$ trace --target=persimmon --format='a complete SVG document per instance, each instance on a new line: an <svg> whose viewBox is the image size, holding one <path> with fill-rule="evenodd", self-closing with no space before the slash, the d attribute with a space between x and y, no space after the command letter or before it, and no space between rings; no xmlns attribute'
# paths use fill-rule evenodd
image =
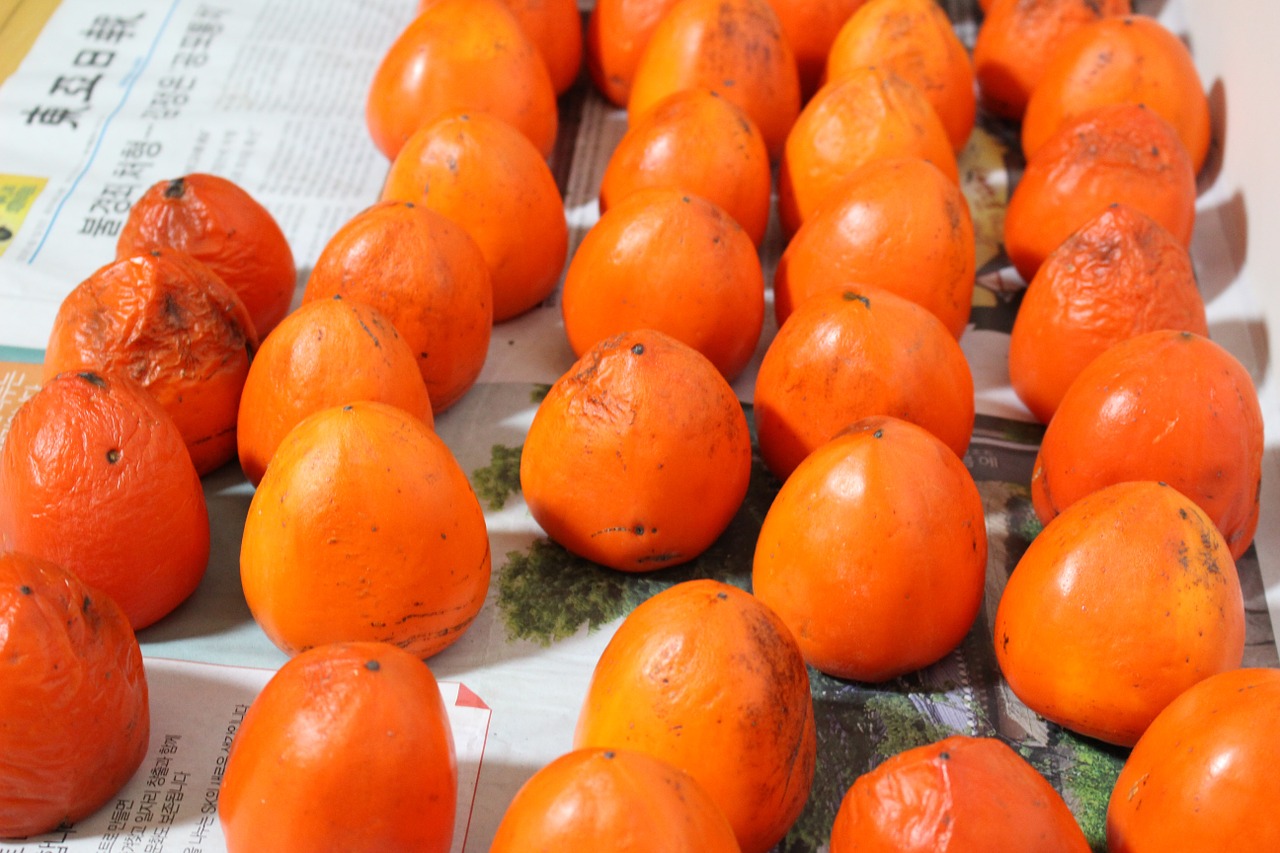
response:
<svg viewBox="0 0 1280 853"><path fill-rule="evenodd" d="M276 646L291 655L328 643L363 641L389 642L425 659L457 641L474 620L488 592L491 564L486 522L475 493L450 450L428 425L398 407L378 402L362 401L315 411L292 429L278 448L251 500L241 542L240 571L245 599L255 620Z"/></svg>
<svg viewBox="0 0 1280 853"><path fill-rule="evenodd" d="M55 375L14 414L0 456L0 549L21 551L65 567L90 585L109 595L124 611L133 629L142 629L166 616L193 593L204 575L210 552L210 525L202 486L176 425L151 394L127 376L84 371Z"/></svg>
<svg viewBox="0 0 1280 853"><path fill-rule="evenodd" d="M796 306L815 293L859 285L876 286L918 303L936 315L958 340L968 324L973 299L976 254L974 226L968 203L958 186L931 162L910 157L872 160L853 170L792 236L778 262L773 279L774 309L779 326L785 322Z"/></svg>
<svg viewBox="0 0 1280 853"><path fill-rule="evenodd" d="M984 109L1003 118L1020 121L1026 109L1031 92L1044 74L1050 58L1068 35L1086 24L1105 16L1130 14L1132 0L993 0L982 21L973 46L972 60L981 103Z"/></svg>
<svg viewBox="0 0 1280 853"><path fill-rule="evenodd" d="M463 112L487 112L523 134L544 159L552 154L558 127L556 92L546 63L504 0L435 0L403 30L385 52L370 84L364 118L376 147L392 161L413 132L441 118Z"/></svg>
<svg viewBox="0 0 1280 853"><path fill-rule="evenodd" d="M964 148L973 129L976 117L975 77L967 48L960 40L948 16L935 0L869 0L847 19L838 32L829 50L826 68L827 81L834 81L871 64L892 71L919 89L941 120L953 150L958 152Z"/></svg>
<svg viewBox="0 0 1280 853"><path fill-rule="evenodd" d="M1238 559L1252 542L1259 518L1259 496L1264 446L1263 420L1258 395L1248 371L1227 349L1200 334L1166 329L1139 334L1110 346L1082 369L1067 391L1045 431L1032 474L1031 491L1036 514L1047 522L1093 491L1124 480L1147 479L1164 481L1197 503L1224 537L1233 558Z"/></svg>
<svg viewBox="0 0 1280 853"><path fill-rule="evenodd" d="M1159 712L1184 690L1210 675L1241 666L1246 618L1237 571L1226 544L1210 518L1191 500L1169 485L1148 480L1129 480L1089 493L1049 521L1018 562L1001 596L993 628L997 661L1010 688L1031 710L1080 734L1123 746L1133 746Z"/></svg>
<svg viewBox="0 0 1280 853"><path fill-rule="evenodd" d="M560 299L566 334L574 353L580 357L602 339L637 329L653 329L664 333L702 353L730 382L742 371L754 352L762 331L765 306L765 284L760 259L749 236L729 214L706 199L669 188L639 191L605 212L586 234L569 265Z"/></svg>
<svg viewBox="0 0 1280 853"><path fill-rule="evenodd" d="M1154 112L1140 105L1118 104L1098 108L1064 124L1029 161L1010 197L1004 223L1005 250L1020 276L1029 282L1044 259L1074 232L1113 203L1126 203L1156 220L1184 245L1189 245L1195 220L1196 179L1191 160L1173 128Z"/></svg>
<svg viewBox="0 0 1280 853"><path fill-rule="evenodd" d="M834 677L871 682L884 681L934 663L959 645L973 624L981 604L986 575L987 539L982 499L964 463L951 449L921 427L890 417L872 417L858 421L806 457L783 484L766 515L755 548L752 578L753 592L782 618L795 636L807 663Z"/></svg>
<svg viewBox="0 0 1280 853"><path fill-rule="evenodd" d="M944 849L950 853L979 853L983 851L1036 851L1040 853L1088 853L1090 846L1061 794L1031 765L1004 742L994 738L953 735L936 742L904 750L856 779L841 802L830 836L830 853L930 853Z"/></svg>
<svg viewBox="0 0 1280 853"><path fill-rule="evenodd" d="M178 250L164 249L117 260L100 268L75 287L61 302L46 346L43 370L45 381L62 372L84 369L123 374L145 386L172 418L181 433L197 472L203 476L236 456L236 415L251 356L258 344L254 323L236 293L205 265Z"/></svg>
<svg viewBox="0 0 1280 853"><path fill-rule="evenodd" d="M600 93L615 106L626 107L636 67L652 33L661 17L675 4L676 0L598 0L590 5L584 44L584 59L594 84Z"/></svg>
<svg viewBox="0 0 1280 853"><path fill-rule="evenodd" d="M431 426L434 422L428 391L419 368L418 357L385 315L366 304L336 296L308 302L292 313L266 338L251 365L242 394L237 426L238 454L242 470L251 484L257 485L277 447L290 430L306 416L327 407L366 399L396 405Z"/></svg>
<svg viewBox="0 0 1280 853"><path fill-rule="evenodd" d="M722 811L691 775L663 760L641 752L620 749L586 748L566 753L537 771L517 792L504 813L489 849L490 853L527 853L531 851L626 850L636 853L740 853L735 833Z"/></svg>
<svg viewBox="0 0 1280 853"><path fill-rule="evenodd" d="M733 828L743 853L764 853L780 841L800 814L808 797L816 762L816 735L808 674L794 638L779 617L756 597L740 589L711 579L682 582L650 597L626 616L595 665L574 733L574 748L592 747L633 750L652 755L688 772L720 807Z"/></svg>
<svg viewBox="0 0 1280 853"><path fill-rule="evenodd" d="M268 850L289 853L327 849L358 853L395 850L443 853L451 849L458 798L456 755L450 724L437 681L427 665L410 653L387 643L354 642L320 645L289 660L275 674L251 704L231 745L217 802L218 816L230 853Z"/></svg>
<svg viewBox="0 0 1280 853"><path fill-rule="evenodd" d="M1108 16L1088 23L1066 36L1053 52L1029 98L1020 129L1024 155L1030 159L1063 124L1098 107L1118 103L1141 104L1170 123L1188 153L1194 172L1199 172L1207 156L1211 134L1208 98L1187 45L1156 19L1145 15Z"/></svg>
<svg viewBox="0 0 1280 853"><path fill-rule="evenodd" d="M792 235L818 207L857 167L873 160L892 157L919 157L930 161L958 184L958 165L943 124L920 90L889 69L867 66L850 72L822 87L805 106L788 135L778 177L778 211L785 234Z"/></svg>
<svg viewBox="0 0 1280 853"><path fill-rule="evenodd" d="M19 838L50 832L61 824L77 822L108 802L140 767L148 746L150 727L149 695L140 647L125 614L111 597L89 586L59 564L18 552L0 552L0 706L5 710L0 730L0 838Z"/></svg>
<svg viewBox="0 0 1280 853"><path fill-rule="evenodd" d="M827 60L832 45L841 27L868 0L769 0L780 21L785 37L795 56L801 87L802 101L810 98L820 87L825 75Z"/></svg>
<svg viewBox="0 0 1280 853"><path fill-rule="evenodd" d="M974 422L973 376L959 343L933 314L916 304L887 291L868 288L816 293L792 313L768 346L756 377L753 408L760 453L767 467L783 481L807 455L854 422L873 415L887 415L909 421L930 431L959 456L967 450Z"/></svg>
<svg viewBox="0 0 1280 853"><path fill-rule="evenodd" d="M416 132L408 140L390 168L380 198L411 202L435 211L461 224L480 248L489 269L494 323L508 320L537 306L553 292L563 271L568 252L568 229L563 200L550 168L528 141L499 119L482 113L450 114Z"/></svg>
<svg viewBox="0 0 1280 853"><path fill-rule="evenodd" d="M771 156L779 157L788 133L800 110L800 88L795 59L769 0L678 0L658 21L637 64L627 103L628 118L634 121L669 94L685 88L705 88L713 90L742 109L761 132Z"/></svg>
<svg viewBox="0 0 1280 853"><path fill-rule="evenodd" d="M531 515L549 537L573 553L619 571L644 572L685 562L703 553L726 528L745 498L751 470L751 443L746 416L730 385L705 355L661 332L642 328L599 341L554 383L540 404L527 433L520 461L520 485Z"/></svg>
<svg viewBox="0 0 1280 853"><path fill-rule="evenodd" d="M1280 825L1274 818L1274 771L1280 759L1280 737L1272 723L1280 712L1280 670L1269 668L1245 668L1213 675L1188 688L1157 715L1128 756L1113 789L1108 806L1106 832L1108 850L1114 853L1143 853L1173 850L1233 850L1242 853L1264 853L1280 849Z"/></svg>
<svg viewBox="0 0 1280 853"><path fill-rule="evenodd" d="M144 254L156 249L175 249L194 257L208 267L241 298L252 319L256 336L260 339L270 332L289 310L296 288L297 268L289 242L273 215L240 185L229 179L209 173L194 173L155 183L134 202L117 239L117 260Z"/></svg>
<svg viewBox="0 0 1280 853"><path fill-rule="evenodd" d="M707 198L735 218L757 246L763 243L770 215L772 175L767 147L757 127L740 108L710 89L683 89L669 95L632 122L610 156L601 179L599 205L602 215L632 192L653 188L677 189Z"/></svg>
<svg viewBox="0 0 1280 853"><path fill-rule="evenodd" d="M1048 423L1073 380L1088 363L1115 342L1149 331L1174 328L1208 336L1207 318L1188 249L1153 219L1127 205L1116 202L1081 227L1047 257L1025 291L1010 335L1008 358L1010 384L1024 404L1042 423Z"/></svg>
<svg viewBox="0 0 1280 853"><path fill-rule="evenodd" d="M303 305L337 296L370 306L389 320L414 354L435 414L443 412L458 401L476 382L486 359L492 330L493 308L492 284L483 252L463 226L423 205L410 202L380 202L353 216L331 237L315 262L303 294Z"/></svg>

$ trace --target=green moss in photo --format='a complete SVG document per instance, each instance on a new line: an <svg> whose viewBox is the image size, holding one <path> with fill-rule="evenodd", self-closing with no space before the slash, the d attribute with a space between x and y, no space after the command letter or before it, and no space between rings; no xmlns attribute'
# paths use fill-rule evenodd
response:
<svg viewBox="0 0 1280 853"><path fill-rule="evenodd" d="M477 494L487 505L490 510L501 510L510 496L520 492L520 463L522 447L512 447L496 444L491 447L490 465L474 470L471 477L472 485Z"/></svg>

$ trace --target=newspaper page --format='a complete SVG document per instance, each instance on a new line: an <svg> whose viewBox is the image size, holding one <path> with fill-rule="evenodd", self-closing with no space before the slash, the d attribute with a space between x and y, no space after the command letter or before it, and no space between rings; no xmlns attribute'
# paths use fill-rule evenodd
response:
<svg viewBox="0 0 1280 853"><path fill-rule="evenodd" d="M155 139L165 157L128 192L194 165L209 170L237 165L233 175L283 220L305 272L328 230L376 198L385 167L362 137L362 92L320 99L334 108L321 136L351 143L338 155L313 151L312 173L289 185L315 188L350 179L350 190L326 199L291 197L279 183L277 152L295 137L282 126L313 120L317 103L303 109L291 84L319 51L332 50L354 63L350 78L367 81L385 45L416 4L230 0L214 4L143 2L127 8L112 0L125 17L143 10L153 58L132 85L144 100L121 96L101 138L84 135L74 169L33 147L20 167L9 167L9 127L42 102L30 93L49 89L67 42L40 43L12 87L0 89L5 145L0 171L43 177L47 181L0 269L0 317L19 311L21 329L0 328L0 344L27 348L36 363L55 301L85 272L110 259L110 237L81 232L127 141ZM526 432L543 394L573 361L554 294L543 306L496 326L481 381L436 420L436 427L468 475L485 508L495 569L488 596L478 618L455 644L428 661L439 679L467 685L492 710L463 850L485 852L512 796L535 771L568 750L592 668L622 619L641 601L678 581L709 576L748 589L756 537L779 484L756 456L747 499L724 534L709 550L688 564L641 575L617 573L572 555L544 535L528 512L519 488L519 459ZM810 670L818 729L818 768L806 811L776 850L791 853L823 851L839 801L857 776L899 751L955 732L1001 738L1029 760L1060 790L1097 850L1102 850L1106 802L1126 752L1074 734L1033 714L1006 688L994 658L993 614L1008 575L1040 528L1029 499L1030 472L1042 433L1008 386L1007 340L1023 287L1001 247L1004 207L1022 167L1015 128L983 118L961 158L961 174L978 232L978 272L970 325L960 341L973 371L979 416L965 461L985 502L990 550L985 605L963 644L945 659L921 671L876 686L840 680ZM239 586L239 540L253 490L234 463L204 478L213 531L213 553L202 586L175 613L138 635L151 657L270 669L286 660L254 623ZM584 76L560 101L561 129L551 165L565 200L572 251L599 215L596 196L607 158L626 127L626 114L603 101ZM190 92L202 98L199 108L184 106L184 121L149 127L140 115L169 74L153 57L172 57L199 10L219 10L225 39ZM1280 585L1265 574L1255 545L1238 562L1248 618L1246 665L1280 664L1266 588ZM267 62L268 47L242 57L242 46L273 31L281 36L275 74L252 75L260 96L286 106L235 114L228 93L247 62ZM1269 360L1231 336L1243 296L1226 285L1213 292L1212 329L1260 377ZM38 364L0 364L0 423L39 385ZM70 34L84 30L107 3L67 0L53 22ZM755 367L777 328L766 324L754 361L734 384L750 423ZM965 43L972 44L978 15L973 0L944 2ZM783 243L775 220L760 252L769 281ZM377 18L383 42L366 50L346 30L372 33ZM1178 25L1178 3L1158 3L1160 15ZM115 153L94 166L93 149ZM1197 232L1197 249L1214 237Z"/></svg>

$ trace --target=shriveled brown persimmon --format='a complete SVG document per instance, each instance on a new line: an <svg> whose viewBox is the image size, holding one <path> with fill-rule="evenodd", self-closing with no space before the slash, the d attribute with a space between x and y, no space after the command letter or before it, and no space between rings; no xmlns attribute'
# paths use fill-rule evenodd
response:
<svg viewBox="0 0 1280 853"><path fill-rule="evenodd" d="M366 104L365 119L374 143L388 159L394 159L413 132L441 118L461 112L487 112L521 132L544 158L551 155L558 128L556 93L546 63L504 0L435 0L404 29L386 51L371 81Z"/></svg>
<svg viewBox="0 0 1280 853"><path fill-rule="evenodd" d="M1225 538L1231 557L1238 559L1252 542L1259 520L1264 434L1261 406L1250 374L1233 354L1205 336L1186 331L1156 330L1116 342L1087 364L1068 388L1044 434L1033 471L1031 493L1037 515L1046 523L1092 492L1127 479L1164 481L1198 504Z"/></svg>
<svg viewBox="0 0 1280 853"><path fill-rule="evenodd" d="M841 27L829 50L826 68L827 81L835 81L867 65L875 65L892 71L919 89L941 119L953 150L958 152L964 148L973 129L976 117L975 77L968 51L959 38L948 16L935 0L867 0Z"/></svg>
<svg viewBox="0 0 1280 853"><path fill-rule="evenodd" d="M877 286L917 303L934 313L958 340L969 320L973 298L976 258L974 225L967 200L957 185L934 165L920 158L888 158L869 161L856 168L809 217L788 243L776 267L773 283L775 315L780 326L798 305L815 293L859 285Z"/></svg>
<svg viewBox="0 0 1280 853"><path fill-rule="evenodd" d="M830 853L930 853L944 849L950 853L979 853L983 851L1036 851L1040 853L1088 853L1090 845L1061 794L1029 763L1000 739L953 734L936 742L905 750L857 778L846 794L837 812L830 839Z"/></svg>
<svg viewBox="0 0 1280 853"><path fill-rule="evenodd" d="M658 20L637 65L627 103L628 119L635 120L656 103L677 90L694 87L711 89L741 108L761 132L771 156L779 157L790 129L800 110L800 88L795 58L783 34L776 14L767 0L679 0Z"/></svg>
<svg viewBox="0 0 1280 853"><path fill-rule="evenodd" d="M876 159L913 156L928 160L958 184L958 165L944 126L921 92L892 71L867 65L823 86L806 105L788 135L778 177L778 211L785 234L792 235L815 210L857 167Z"/></svg>
<svg viewBox="0 0 1280 853"><path fill-rule="evenodd" d="M1008 359L1010 384L1023 403L1043 423L1049 422L1072 381L1088 363L1117 341L1145 332L1168 328L1209 335L1205 312L1189 251L1156 221L1126 204L1113 204L1078 230L1048 256L1025 291L1010 335Z"/></svg>
<svg viewBox="0 0 1280 853"><path fill-rule="evenodd" d="M5 721L0 727L0 839L36 836L86 817L113 798L140 766L147 750L150 728L149 694L139 644L126 616L111 597L87 585L61 565L20 552L0 551L0 701Z"/></svg>
<svg viewBox="0 0 1280 853"><path fill-rule="evenodd" d="M595 665L574 733L574 747L630 749L655 756L687 771L706 791L729 819L743 853L764 853L779 842L799 816L809 795L816 763L816 741L813 706L807 670L793 636L776 614L756 597L736 587L711 579L682 582L650 597L626 616Z"/></svg>
<svg viewBox="0 0 1280 853"><path fill-rule="evenodd" d="M1031 158L1010 197L1004 222L1004 241L1007 254L1023 280L1030 282L1043 260L1079 228L1114 203L1126 203L1156 220L1184 245L1189 245L1195 220L1196 180L1192 162L1172 126L1153 111L1135 104L1116 104L1095 109L1064 124Z"/></svg>
<svg viewBox="0 0 1280 853"><path fill-rule="evenodd" d="M585 235L569 265L560 299L566 335L576 355L581 356L603 339L638 329L652 329L668 335L700 352L731 382L752 357L762 332L765 306L765 285L760 259L748 234L723 210L706 199L669 188L636 192L604 213Z"/></svg>
<svg viewBox="0 0 1280 853"><path fill-rule="evenodd" d="M433 412L442 412L458 401L475 383L486 359L492 328L493 308L491 279L482 251L463 226L421 204L391 201L374 204L348 221L331 237L313 267L303 294L303 304L338 296L366 304L385 316L412 350L429 394Z"/></svg>
<svg viewBox="0 0 1280 853"><path fill-rule="evenodd" d="M1123 746L1132 746L1165 706L1188 688L1211 675L1240 666L1244 649L1245 614L1238 574L1227 546L1211 519L1190 499L1166 483L1137 479L1106 486L1081 498L1047 523L1018 562L1001 596L994 623L995 652L1002 674L1015 695L1035 712L1080 734Z"/></svg>
<svg viewBox="0 0 1280 853"><path fill-rule="evenodd" d="M288 312L295 292L297 273L294 257L286 236L272 214L237 183L216 174L193 173L154 184L133 204L117 241L117 260L139 255L158 249L176 249L201 261L241 298L253 322L256 336L262 339Z"/></svg>
<svg viewBox="0 0 1280 853"><path fill-rule="evenodd" d="M854 422L873 415L888 415L909 421L930 431L959 456L969 445L974 419L973 377L962 349L940 320L923 307L887 291L868 288L817 293L794 311L767 348L756 378L753 409L760 453L768 468L784 481L806 456Z"/></svg>
<svg viewBox="0 0 1280 853"><path fill-rule="evenodd" d="M265 339L250 368L241 397L237 430L239 463L247 479L256 487L281 441L300 420L323 408L363 400L372 400L395 405L433 426L433 411L416 354L384 314L371 306L336 295L331 298L310 301L293 312Z"/></svg>
<svg viewBox="0 0 1280 853"><path fill-rule="evenodd" d="M530 513L547 535L573 553L620 571L645 572L689 561L707 549L726 528L745 498L751 470L751 441L746 416L730 385L705 355L658 330L640 329L599 341L554 383L540 404L527 433L520 461L521 488Z"/></svg>
<svg viewBox="0 0 1280 853"><path fill-rule="evenodd" d="M601 214L633 192L651 188L676 189L706 198L734 217L758 247L764 240L771 209L772 172L767 147L757 127L741 109L712 90L694 88L676 91L633 120L610 156L601 180L599 202Z"/></svg>
<svg viewBox="0 0 1280 853"><path fill-rule="evenodd" d="M127 376L81 371L54 376L14 414L0 456L0 550L21 551L59 564L111 597L123 609L133 629L146 627L166 616L195 591L205 573L210 553L210 528L203 488L175 423L147 391Z"/></svg>
<svg viewBox="0 0 1280 853"><path fill-rule="evenodd" d="M584 44L586 64L594 84L603 96L616 106L626 107L636 67L653 31L663 14L675 4L676 0L598 0L590 5Z"/></svg>
<svg viewBox="0 0 1280 853"><path fill-rule="evenodd" d="M198 473L204 475L236 457L236 415L251 356L258 344L254 323L239 296L204 264L177 250L158 250L120 259L96 270L68 294L60 305L46 346L43 372L46 380L64 371L89 369L125 375L143 385L170 415L180 431Z"/></svg>
<svg viewBox="0 0 1280 853"><path fill-rule="evenodd" d="M460 224L479 246L488 267L492 290L493 321L501 323L535 307L553 292L564 267L568 251L568 229L563 200L550 168L526 139L501 120L483 113L462 113L447 116L417 131L406 143L389 170L380 198L418 203Z"/></svg>

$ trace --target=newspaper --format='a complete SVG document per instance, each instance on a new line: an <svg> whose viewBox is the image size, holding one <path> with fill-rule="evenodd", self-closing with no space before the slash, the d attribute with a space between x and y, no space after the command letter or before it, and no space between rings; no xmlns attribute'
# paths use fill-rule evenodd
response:
<svg viewBox="0 0 1280 853"><path fill-rule="evenodd" d="M0 91L0 172L28 178L24 221L0 261L0 345L29 363L0 363L0 429L19 402L38 387L40 350L58 300L88 272L111 259L120 210L106 201L130 143L149 141L155 153L114 196L122 202L153 182L195 169L221 171L239 181L280 218L300 261L300 284L326 239L342 221L376 199L386 165L363 133L363 90L382 50L413 12L410 0L356 4L324 0L110 0L65 0L26 64ZM683 580L710 576L748 589L756 534L779 484L757 457L748 497L727 531L706 553L688 564L644 575L619 574L575 557L544 537L520 496L518 470L523 438L543 393L573 362L554 293L542 306L496 327L480 381L436 423L485 505L494 562L494 579L479 617L456 644L428 661L439 679L464 685L492 709L462 849L484 852L512 796L536 770L571 748L573 729L594 663L627 612L654 592ZM778 851L824 851L835 810L852 780L891 754L954 732L999 737L1014 746L1062 792L1096 849L1101 850L1106 801L1125 753L1043 721L1007 690L995 662L990 627L1005 579L1039 529L1029 498L1030 470L1042 433L1008 386L1007 341L1023 285L1000 246L1004 207L1021 168L1014 128L984 119L961 157L961 171L977 229L979 267L970 327L960 339L974 376L978 419L965 461L985 501L990 548L985 606L961 647L934 666L878 686L841 681L810 670L819 734L819 768L806 810ZM273 669L286 660L253 621L239 587L239 539L253 491L234 463L204 478L214 540L208 572L198 591L171 616L138 635L150 658ZM599 216L596 195L608 155L626 128L626 115L596 95L585 77L560 100L561 128L551 165L565 200L572 251ZM26 118L30 109L53 107L54 81L73 70L86 34L102 16L134 22L117 46L132 58L101 78L76 129ZM1198 226L1196 249L1201 282L1223 281L1208 307L1215 336L1236 353L1257 378L1266 374L1270 358L1239 332L1254 309L1247 296L1212 266L1219 222L1206 215ZM1280 590L1270 538L1238 560L1248 619L1247 665L1277 665L1274 609L1266 590ZM753 361L734 385L750 421L755 368L776 331L771 309ZM976 35L976 5L970 0L944 2L966 43ZM784 242L775 220L760 252L769 281ZM146 114L173 94L179 77L189 85L173 119ZM198 34L209 39L199 69L177 59ZM1160 2L1161 18L1179 24L1179 4ZM1207 186L1201 203L1212 205L1214 188ZM324 74L346 62L331 81Z"/></svg>

